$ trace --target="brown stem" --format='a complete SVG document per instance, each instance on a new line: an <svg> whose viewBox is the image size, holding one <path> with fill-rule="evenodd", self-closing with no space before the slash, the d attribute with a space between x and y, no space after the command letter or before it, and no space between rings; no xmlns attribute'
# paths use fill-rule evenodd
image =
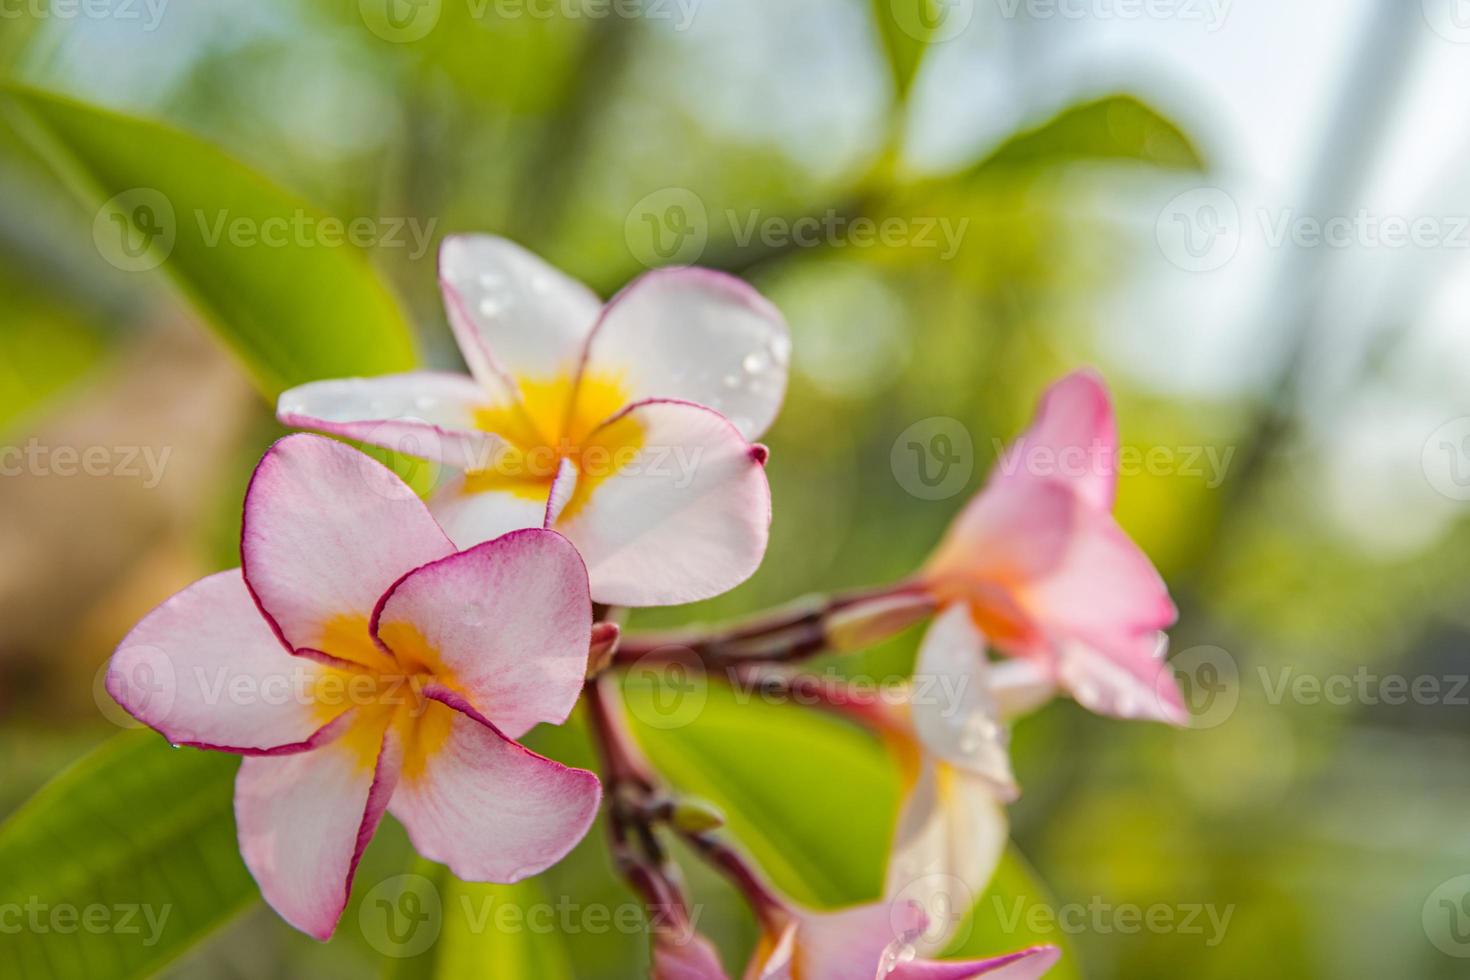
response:
<svg viewBox="0 0 1470 980"><path fill-rule="evenodd" d="M677 868L669 860L655 833L659 825L671 828L707 862L727 877L749 902L764 924L777 929L786 913L784 903L735 849L706 830L694 830L682 825L676 803L660 784L629 732L614 686L617 679L606 674L587 682L585 696L592 732L602 759L611 851L619 871L643 900L655 927L687 935L691 925L687 902L679 885Z"/></svg>
<svg viewBox="0 0 1470 980"><path fill-rule="evenodd" d="M813 596L731 625L625 635L612 662L614 666L688 659L691 653L709 669L752 663L796 662L833 649L832 628L839 615L863 603L913 596L915 615L927 614L923 586L910 581L890 586L849 591L828 596ZM894 633L915 620L899 618L894 623Z"/></svg>

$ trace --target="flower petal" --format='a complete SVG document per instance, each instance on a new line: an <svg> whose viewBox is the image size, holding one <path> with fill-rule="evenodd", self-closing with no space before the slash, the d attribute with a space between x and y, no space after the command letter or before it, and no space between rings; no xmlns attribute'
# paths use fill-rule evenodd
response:
<svg viewBox="0 0 1470 980"><path fill-rule="evenodd" d="M544 526L552 484L541 484L538 489L544 489L545 496L529 494L530 485L509 489L470 489L470 480L459 478L450 482L432 497L429 506L435 519L458 548L465 549L494 539L514 530Z"/></svg>
<svg viewBox="0 0 1470 980"><path fill-rule="evenodd" d="M356 865L376 829L398 777L399 755L384 739L388 717L387 713L363 711L347 734L312 751L283 757L248 757L243 760L236 781L235 811L241 854L267 902L290 924L323 942L331 936L347 902Z"/></svg>
<svg viewBox="0 0 1470 980"><path fill-rule="evenodd" d="M1055 626L1105 646L1110 638L1130 639L1144 633L1151 653L1154 633L1172 624L1177 614L1165 584L1149 560L1110 515L1081 507L1075 511L1065 553L1048 572L1029 584L1026 606Z"/></svg>
<svg viewBox="0 0 1470 980"><path fill-rule="evenodd" d="M596 321L602 304L596 295L537 256L507 239L483 235L462 235L445 238L439 253L439 273L448 317L472 374L491 390L514 394L516 378L527 376L549 378L574 371L585 339Z"/></svg>
<svg viewBox="0 0 1470 980"><path fill-rule="evenodd" d="M584 479L556 525L577 547L588 565L593 601L630 606L670 605L716 596L745 580L757 568L765 552L770 524L770 495L764 469L765 448L748 443L726 419L709 408L682 402L653 401L637 404L603 427L634 425L641 433L637 448L616 471L597 479Z"/></svg>
<svg viewBox="0 0 1470 980"><path fill-rule="evenodd" d="M968 609L962 603L947 607L930 625L922 641L914 674L924 681L914 688L910 703L915 730L927 750L935 756L992 782L1002 799L1014 799L1019 793L1010 764L1008 732L1001 721L998 706L991 689L990 672L983 637L973 623Z"/></svg>
<svg viewBox="0 0 1470 980"><path fill-rule="evenodd" d="M1060 950L1052 946L1037 946L1006 955L982 960L959 962L947 962L921 960L897 964L888 976L893 980L970 980L977 977L988 977L992 980L1036 980L1045 974L1060 958Z"/></svg>
<svg viewBox="0 0 1470 980"><path fill-rule="evenodd" d="M1117 427L1106 384L1097 372L1085 368L1068 375L1051 385L1041 398L1035 418L1026 432L1009 448L999 465L1000 472L1032 478L1061 480L1097 510L1111 511L1117 480Z"/></svg>
<svg viewBox="0 0 1470 980"><path fill-rule="evenodd" d="M1168 669L1163 658L1164 649L1155 636L1139 636L1128 648L1106 653L1077 640L1063 645L1057 670L1059 681L1083 707L1098 714L1128 719L1152 720L1187 726L1190 717L1173 672Z"/></svg>
<svg viewBox="0 0 1470 980"><path fill-rule="evenodd" d="M884 895L913 901L928 913L928 920L915 944L923 953L934 954L945 948L956 927L982 895L1002 856L1008 839L1008 817L992 783L926 757L899 815Z"/></svg>
<svg viewBox="0 0 1470 980"><path fill-rule="evenodd" d="M373 621L374 634L401 657L428 657L436 677L513 739L540 722L564 723L580 693L586 672L591 629L591 608L585 568L573 545L556 532L531 529L518 531L422 567L406 575L385 594ZM425 644L428 650L400 649L400 645Z"/></svg>
<svg viewBox="0 0 1470 980"><path fill-rule="evenodd" d="M320 649L334 619L344 616L369 616L383 592L409 570L452 553L455 549L414 493L388 469L366 455L336 441L302 433L275 442L258 465L246 494L241 547L244 578L258 603L284 641L293 649Z"/></svg>
<svg viewBox="0 0 1470 980"><path fill-rule="evenodd" d="M909 934L923 930L923 913L913 903L901 902L892 906L882 903L859 906L832 913L807 913L802 916L795 941L794 964L791 975L806 980L845 980L882 976L880 966L889 947Z"/></svg>
<svg viewBox="0 0 1470 980"><path fill-rule="evenodd" d="M112 657L106 680L107 692L134 717L163 734L170 742L242 753L291 752L307 748L324 735L325 726L341 711L323 713L311 696L318 678L328 668L313 660L290 656L259 611L238 568L212 575L184 589L153 610L128 633Z"/></svg>
<svg viewBox="0 0 1470 980"><path fill-rule="evenodd" d="M416 372L372 378L357 378L314 382L285 391L278 400L277 417L283 425L320 431L395 450L406 455L438 461L462 470L491 468L504 443L498 436L477 429L475 412L491 398L483 388L468 376L433 372Z"/></svg>
<svg viewBox="0 0 1470 980"><path fill-rule="evenodd" d="M728 980L728 976L713 945L702 936L692 932L686 936L657 936L654 944L651 971L652 980Z"/></svg>
<svg viewBox="0 0 1470 980"><path fill-rule="evenodd" d="M538 873L558 861L582 839L596 816L601 794L600 780L590 772L569 768L532 752L501 734L486 720L436 702L419 720L417 741L391 804L391 813L402 822L419 854L445 864L462 880L510 883Z"/></svg>
<svg viewBox="0 0 1470 980"><path fill-rule="evenodd" d="M745 282L726 274L699 268L674 268L651 271L630 284L608 304L587 342L586 370L619 375L631 391L630 400L673 399L705 405L728 417L747 439L755 439L767 429L779 411L787 383L790 342L788 328L780 312Z"/></svg>
<svg viewBox="0 0 1470 980"><path fill-rule="evenodd" d="M1003 586L1013 586L1048 572L1061 561L1073 533L1079 498L1065 486L1055 481L1028 482L994 478L965 507L955 519L926 566L926 576L931 580L947 578L964 582L983 580ZM1002 639L992 634L992 643Z"/></svg>

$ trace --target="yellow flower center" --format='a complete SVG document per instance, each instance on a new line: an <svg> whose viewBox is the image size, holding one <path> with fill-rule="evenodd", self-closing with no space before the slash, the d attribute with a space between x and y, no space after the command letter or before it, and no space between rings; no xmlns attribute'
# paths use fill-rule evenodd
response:
<svg viewBox="0 0 1470 980"><path fill-rule="evenodd" d="M451 671L444 666L437 652L414 626L401 623L384 624L381 633L383 643L393 652L390 656L373 642L367 617L356 613L335 616L323 626L316 649L343 662L345 666L328 666L314 686L315 704L323 723L355 708L359 713L337 744L349 750L362 770L375 767L385 734L392 727L405 748L400 778L413 782L426 772L428 759L448 741L454 710L425 694L430 684L456 691L460 689Z"/></svg>
<svg viewBox="0 0 1470 980"><path fill-rule="evenodd" d="M588 373L577 382L570 373L551 378L517 378L520 401L482 407L476 411L476 425L482 430L500 436L508 444L488 468L466 473L465 493L501 491L526 499L545 501L562 460L569 460L578 468L575 493L562 512L570 517L585 504L595 486L631 462L643 445L643 427L627 416L608 426L602 424L629 403L628 390L620 375Z"/></svg>

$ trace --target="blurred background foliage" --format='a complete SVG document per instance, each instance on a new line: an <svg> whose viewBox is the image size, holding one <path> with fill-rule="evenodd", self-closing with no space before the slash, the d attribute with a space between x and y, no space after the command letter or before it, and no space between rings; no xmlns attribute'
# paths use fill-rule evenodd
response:
<svg viewBox="0 0 1470 980"><path fill-rule="evenodd" d="M228 249L201 242L187 217L162 270L132 273L110 264L92 236L104 200L138 185L162 189L178 207L413 221L433 234L488 230L517 239L607 294L644 269L639 209L671 187L703 207L710 237L696 259L747 276L788 314L794 335L793 387L770 440L775 522L767 563L747 585L698 608L640 613L633 626L726 618L808 592L889 581L915 569L1049 380L1079 363L1097 364L1113 384L1126 446L1172 450L1174 465L1123 477L1119 516L1169 579L1183 612L1173 649L1223 648L1239 674L1239 705L1217 726L1186 732L1103 721L1060 702L1018 727L1014 756L1026 793L1013 811L1015 840L1060 902L1231 908L1226 935L1082 929L1068 965L1088 978L1459 976L1456 962L1429 944L1420 912L1433 889L1470 865L1465 704L1308 703L1274 697L1265 677L1385 674L1455 678L1467 669L1464 505L1430 486L1420 455L1440 424L1470 414L1464 251L1251 247L1220 268L1192 272L1173 262L1158 222L1176 193L1224 186L1245 213L1463 215L1463 125L1443 93L1465 89L1464 52L1411 3L1230 4L1225 22L1042 17L983 2L958 38L905 32L922 0L705 0L634 20L443 0L435 27L414 41L387 41L370 4L274 0L169 0L158 19L62 16L42 3L6 6L0 44L0 340L0 444L168 447L164 479L0 477L0 812L3 816L126 721L101 692L99 669L129 624L177 587L236 562L239 503L254 460L277 435L269 395L303 377L459 363L439 305L432 248ZM292 932L260 905L227 833L231 760L171 751L143 732L106 746L46 792L69 821L17 818L0 836L8 896L54 891L108 902L191 896L180 922L210 940L168 967L178 977L359 976L382 965L357 912L366 892L417 866L400 829L388 825L367 854L339 939L324 947ZM876 894L898 786L889 762L857 731L783 707L723 705L717 691L688 729L646 732L651 753L679 784L717 800L782 886L829 906ZM641 937L584 931L521 948L526 937L456 934L453 917L432 953L388 963L391 975L625 975L644 955ZM967 223L955 254L910 245L804 247L738 240L748 220L827 215ZM962 493L932 502L908 493L890 452L908 426L937 416L958 419L973 437L974 470ZM501 890L440 880L444 899L628 904L597 834L539 881ZM26 976L125 975L165 957L55 937L15 955ZM728 891L690 863L709 933L737 953L753 933ZM886 679L907 669L916 637L824 666ZM544 752L586 762L587 748L576 727L536 735ZM980 904L975 948L1014 946ZM75 849L65 874L32 861L49 846Z"/></svg>

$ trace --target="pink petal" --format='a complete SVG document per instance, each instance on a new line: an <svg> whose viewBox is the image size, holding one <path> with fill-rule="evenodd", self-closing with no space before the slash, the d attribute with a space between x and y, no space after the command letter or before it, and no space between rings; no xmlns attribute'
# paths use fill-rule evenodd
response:
<svg viewBox="0 0 1470 980"><path fill-rule="evenodd" d="M390 809L403 824L419 854L447 865L456 876L467 881L515 882L554 865L582 839L596 816L601 794L599 779L590 772L569 768L538 755L508 739L485 720L440 704L430 705L419 723L419 731L436 733L430 744L410 745L408 763Z"/></svg>
<svg viewBox="0 0 1470 980"><path fill-rule="evenodd" d="M360 709L361 714L348 734L309 752L280 757L246 757L236 779L235 811L241 854L267 902L290 924L323 942L331 936L346 904L357 863L376 829L398 777L399 758L396 750L377 751L383 746L388 714Z"/></svg>
<svg viewBox="0 0 1470 980"><path fill-rule="evenodd" d="M369 616L383 592L409 570L452 553L454 548L419 499L396 475L368 456L332 439L304 434L285 437L272 446L257 467L246 494L241 547L244 577L259 605L292 649L315 648L322 643L327 624L337 616Z"/></svg>
<svg viewBox="0 0 1470 980"><path fill-rule="evenodd" d="M466 479L460 478L449 483L433 496L429 505L433 516L457 547L464 549L499 537L513 530L543 527L552 486L545 486L546 496L534 497L504 490L466 490Z"/></svg>
<svg viewBox="0 0 1470 980"><path fill-rule="evenodd" d="M671 399L706 405L729 418L747 439L755 439L768 428L778 412L786 389L790 343L788 328L780 312L745 282L726 274L699 268L672 268L652 271L631 283L608 304L587 343L587 369L621 376L631 390L630 400Z"/></svg>
<svg viewBox="0 0 1470 980"><path fill-rule="evenodd" d="M556 532L534 529L518 531L430 564L408 574L385 594L373 624L374 632L402 661L425 653L397 648L395 635L421 639L438 662L430 665L438 678L513 739L540 722L564 723L581 691L587 666L592 612L584 566L574 547Z"/></svg>
<svg viewBox="0 0 1470 980"><path fill-rule="evenodd" d="M582 487L555 526L578 547L589 569L593 601L630 606L670 605L716 596L745 580L757 568L765 552L770 524L770 495L764 470L765 448L749 444L724 417L710 409L682 402L654 401L632 406L610 425L629 418L642 430L641 446L626 466L595 482L582 500Z"/></svg>
<svg viewBox="0 0 1470 980"><path fill-rule="evenodd" d="M944 949L958 924L984 893L1008 841L1008 817L992 783L929 758L925 758L900 811L884 893L888 898L915 902L929 916L914 944L921 952L932 954Z"/></svg>
<svg viewBox="0 0 1470 980"><path fill-rule="evenodd" d="M1068 375L1051 385L1041 398L1035 418L1027 432L1010 447L998 466L1003 478L1055 480L1065 483L1097 510L1111 511L1116 487L1118 439L1115 418L1106 384L1097 372L1085 368Z"/></svg>
<svg viewBox="0 0 1470 980"><path fill-rule="evenodd" d="M988 779L1002 798L1013 799L1019 794L1009 760L1009 734L1001 722L998 705L990 687L989 667L983 637L973 624L969 609L960 603L947 607L929 626L920 647L910 701L913 722L918 735L927 751L951 764Z"/></svg>
<svg viewBox="0 0 1470 980"><path fill-rule="evenodd" d="M1032 482L993 479L968 503L951 525L925 569L930 578L950 577L967 581L985 580L1002 585L1014 585L1050 572L1060 562L1071 542L1079 497L1057 481Z"/></svg>
<svg viewBox="0 0 1470 980"><path fill-rule="evenodd" d="M124 639L110 661L106 683L108 693L134 717L165 735L173 743L245 753L300 751L324 735L324 726L347 708L345 704L334 712L324 712L313 703L315 682L327 668L313 660L290 656L258 610L238 569L213 574L178 593L150 612Z"/></svg>
<svg viewBox="0 0 1470 980"><path fill-rule="evenodd" d="M1035 980L1045 974L1060 958L1060 950L1051 946L1039 946L995 958L963 962L944 962L921 960L898 964L888 976L894 980L967 980L978 977L988 977L992 980Z"/></svg>
<svg viewBox="0 0 1470 980"><path fill-rule="evenodd" d="M491 395L471 378L461 375L427 372L314 382L285 391L278 400L277 417L283 425L316 430L382 447L407 455L441 462L461 470L490 468L504 444L499 437L478 430L474 412L488 402Z"/></svg>
<svg viewBox="0 0 1470 980"><path fill-rule="evenodd" d="M684 937L665 937L661 935L655 938L651 973L652 980L729 980L714 946L702 936L692 933Z"/></svg>
<svg viewBox="0 0 1470 980"><path fill-rule="evenodd" d="M461 235L445 238L439 253L439 270L447 314L463 354L475 377L492 390L514 397L514 379L524 376L551 378L575 370L583 344L603 305L596 295L537 256L507 239L483 235Z"/></svg>
<svg viewBox="0 0 1470 980"><path fill-rule="evenodd" d="M1163 656L1164 648L1156 635L1137 637L1129 646L1104 652L1077 640L1063 645L1057 672L1060 682L1082 706L1096 713L1113 717L1159 721L1179 725L1189 724L1189 714L1173 672L1167 668Z"/></svg>
<svg viewBox="0 0 1470 980"><path fill-rule="evenodd" d="M795 942L795 968L791 974L803 980L850 980L884 976L880 968L891 947L901 944L923 931L925 920L924 912L911 902L868 904L829 914L806 913L802 918Z"/></svg>
<svg viewBox="0 0 1470 980"><path fill-rule="evenodd" d="M1027 606L1044 618L1051 626L1104 645L1114 639L1130 639L1141 634L1152 634L1173 624L1177 614L1164 582L1145 554L1131 540L1111 516L1079 506L1074 513L1066 550L1052 568L1029 584Z"/></svg>

